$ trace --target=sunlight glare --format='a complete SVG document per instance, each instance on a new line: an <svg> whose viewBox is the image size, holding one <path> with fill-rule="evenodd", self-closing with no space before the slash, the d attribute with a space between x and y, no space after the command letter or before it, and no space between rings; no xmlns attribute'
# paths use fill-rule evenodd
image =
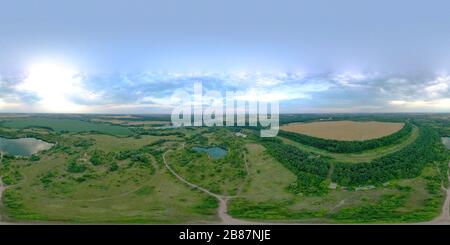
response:
<svg viewBox="0 0 450 245"><path fill-rule="evenodd" d="M29 70L27 78L20 84L18 88L25 91L33 93L40 99L39 104L43 109L49 112L69 112L80 111L82 108L69 100L71 95L84 92L81 87L80 80L77 76L77 71L69 66L59 63L39 63L31 66Z"/></svg>

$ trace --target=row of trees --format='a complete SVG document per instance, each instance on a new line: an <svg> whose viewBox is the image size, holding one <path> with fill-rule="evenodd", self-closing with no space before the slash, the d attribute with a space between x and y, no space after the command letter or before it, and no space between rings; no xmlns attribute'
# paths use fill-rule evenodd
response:
<svg viewBox="0 0 450 245"><path fill-rule="evenodd" d="M381 138L362 141L345 141L331 140L314 137L302 134L284 131L279 131L279 136L284 137L299 143L307 145L326 150L330 152L341 153L354 153L377 148L379 147L396 144L400 141L405 137L411 133L412 129L411 123L406 123L402 129L395 133Z"/></svg>
<svg viewBox="0 0 450 245"><path fill-rule="evenodd" d="M427 127L421 127L418 138L415 142L396 152L376 159L370 162L354 164L336 163L332 177L333 181L345 186L379 185L393 179L412 178L418 176L426 165L435 162L440 162L448 160L448 153L441 143L440 137L435 130Z"/></svg>
<svg viewBox="0 0 450 245"><path fill-rule="evenodd" d="M334 167L331 176L331 180L343 186L354 187L368 185L380 185L386 182L394 179L413 178L420 175L425 166L434 163L441 163L445 164L449 157L449 152L441 143L440 137L436 131L428 127L420 126L419 130L419 135L415 142L410 144L398 151L368 162L352 164L337 162L333 163ZM260 141L265 147L267 152L291 171L298 176L297 182L288 187L295 192L300 192L304 194L319 194L324 192L326 188L326 180L332 165L332 159L327 158L303 151L294 146L282 143L280 139L265 139Z"/></svg>
<svg viewBox="0 0 450 245"><path fill-rule="evenodd" d="M310 195L319 195L327 192L327 186L326 181L330 167L329 162L324 158L320 156L305 152L294 146L282 143L279 139L265 139L263 142L267 152L297 176L297 181L291 184L287 189L297 194Z"/></svg>

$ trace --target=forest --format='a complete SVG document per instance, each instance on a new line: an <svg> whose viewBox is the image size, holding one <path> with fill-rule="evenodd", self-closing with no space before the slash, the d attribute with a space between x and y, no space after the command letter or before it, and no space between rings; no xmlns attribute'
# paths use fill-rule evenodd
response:
<svg viewBox="0 0 450 245"><path fill-rule="evenodd" d="M298 194L299 193L306 195L316 195L325 193L327 192L325 181L328 175L330 166L327 160L320 156L311 154L303 151L294 146L282 143L279 139L267 139L262 141L267 152L297 176L297 181L289 186L288 190Z"/></svg>

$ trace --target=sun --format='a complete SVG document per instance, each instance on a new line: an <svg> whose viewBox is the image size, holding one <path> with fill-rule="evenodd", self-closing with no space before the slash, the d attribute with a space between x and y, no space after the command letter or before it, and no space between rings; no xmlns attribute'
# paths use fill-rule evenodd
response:
<svg viewBox="0 0 450 245"><path fill-rule="evenodd" d="M76 76L78 74L77 70L67 65L60 63L37 63L30 67L26 78L23 82L19 84L18 89L28 92L36 96L38 100L38 104L40 108L48 112L76 112L80 110L80 106L71 101L71 96L77 93L83 92L80 83L80 78Z"/></svg>

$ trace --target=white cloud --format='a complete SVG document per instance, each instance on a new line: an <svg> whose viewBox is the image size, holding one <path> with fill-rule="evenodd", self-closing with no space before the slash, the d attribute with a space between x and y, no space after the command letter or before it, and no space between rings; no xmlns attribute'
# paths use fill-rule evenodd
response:
<svg viewBox="0 0 450 245"><path fill-rule="evenodd" d="M404 84L408 84L408 80L403 78L390 78L386 80L386 83L389 84L395 85Z"/></svg>
<svg viewBox="0 0 450 245"><path fill-rule="evenodd" d="M164 108L169 107L169 108L174 106L174 104L170 97L164 96L164 97L146 96L147 97L143 97L140 101L141 102L144 104L152 103L153 104L152 106L156 105Z"/></svg>
<svg viewBox="0 0 450 245"><path fill-rule="evenodd" d="M417 111L424 110L441 110L448 111L450 107L450 98L443 98L445 99L424 100L395 100L389 101L389 105L390 104L399 108L401 108L413 110Z"/></svg>
<svg viewBox="0 0 450 245"><path fill-rule="evenodd" d="M20 103L8 102L1 98L0 99L0 111L10 112L19 111L23 110L23 105Z"/></svg>
<svg viewBox="0 0 450 245"><path fill-rule="evenodd" d="M408 102L403 100L393 100L388 102L392 105L402 106L408 104Z"/></svg>
<svg viewBox="0 0 450 245"><path fill-rule="evenodd" d="M255 81L256 86L267 87L271 86L275 86L283 83L284 82L280 80L275 78L257 78Z"/></svg>
<svg viewBox="0 0 450 245"><path fill-rule="evenodd" d="M382 75L374 73L362 73L348 72L337 74L315 74L272 72L263 73L259 72L201 73L153 73L133 74L122 76L82 76L68 66L53 63L34 66L25 78L6 78L0 81L0 111L49 112L125 112L129 110L134 112L169 111L176 105L171 99L171 92L177 89L185 89L189 93L193 92L193 82L200 80L203 84L204 102L214 99L205 95L208 91L217 90L225 97L225 91L242 91L238 99L252 101L278 101L282 103L295 100L301 100L303 106L308 106L318 112L326 110L330 112L351 111L449 111L450 76L441 75L429 80L421 80L416 77L411 77ZM292 102L285 104L294 107Z"/></svg>
<svg viewBox="0 0 450 245"><path fill-rule="evenodd" d="M346 86L350 87L361 86L360 82L367 79L369 77L365 74L356 72L345 72L343 73L335 74L332 79L342 86Z"/></svg>
<svg viewBox="0 0 450 245"><path fill-rule="evenodd" d="M428 84L425 88L425 90L430 97L438 97L447 92L448 90L449 92L450 82L450 76L447 76L443 75L445 76L440 76L438 77L434 80L428 83Z"/></svg>
<svg viewBox="0 0 450 245"><path fill-rule="evenodd" d="M332 75L331 79L335 81L340 85L344 87L366 87L367 85L366 83L370 80L375 78L379 75L376 73L370 73L352 72L349 71L345 72Z"/></svg>
<svg viewBox="0 0 450 245"><path fill-rule="evenodd" d="M301 99L308 99L312 98L312 93L318 92L322 92L328 90L331 86L331 84L324 82L319 82L315 82L305 83L300 84L296 83L291 83L269 88L265 88L253 87L246 90L243 96L239 99L253 101L257 100L264 101L283 101Z"/></svg>

